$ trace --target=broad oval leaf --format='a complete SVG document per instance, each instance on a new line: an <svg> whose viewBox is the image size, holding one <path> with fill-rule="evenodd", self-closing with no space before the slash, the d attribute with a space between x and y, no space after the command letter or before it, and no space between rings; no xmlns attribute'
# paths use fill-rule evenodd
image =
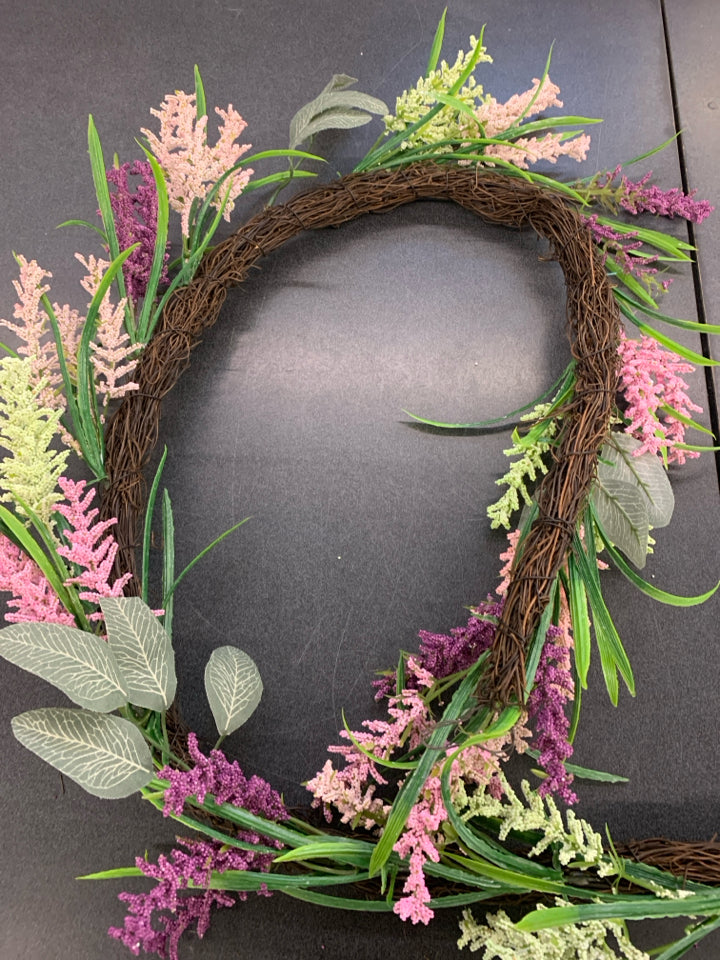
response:
<svg viewBox="0 0 720 960"><path fill-rule="evenodd" d="M613 433L611 438L603 447L598 468L598 477L602 480L619 480L636 485L646 499L646 508L650 525L655 528L665 527L670 522L674 509L674 496L671 484L662 462L658 456L649 452L636 456L636 452L641 446L640 441L625 433Z"/></svg>
<svg viewBox="0 0 720 960"><path fill-rule="evenodd" d="M117 598L103 598L100 603L107 629L108 642L124 680L130 702L138 706L155 710L165 710L173 701L177 685L172 644L169 636L152 611L139 597L121 597Z"/></svg>
<svg viewBox="0 0 720 960"><path fill-rule="evenodd" d="M151 753L140 731L128 720L81 709L50 707L26 712L12 719L12 730L19 742L95 796L108 799L118 799L128 796L146 785L153 777L154 771Z"/></svg>
<svg viewBox="0 0 720 960"><path fill-rule="evenodd" d="M601 479L597 477L592 492L592 502L604 531L615 546L621 550L636 567L643 568L646 562L649 537L649 524L646 506L648 500L635 484L615 479Z"/></svg>
<svg viewBox="0 0 720 960"><path fill-rule="evenodd" d="M0 655L16 665L50 682L81 707L101 712L112 711L128 702L128 695L111 651L104 641L85 631L56 623L24 622L11 625L0 630Z"/></svg>
<svg viewBox="0 0 720 960"><path fill-rule="evenodd" d="M205 668L205 690L218 731L221 736L227 736L246 722L259 704L264 689L257 666L248 654L235 647L227 645L214 649Z"/></svg>

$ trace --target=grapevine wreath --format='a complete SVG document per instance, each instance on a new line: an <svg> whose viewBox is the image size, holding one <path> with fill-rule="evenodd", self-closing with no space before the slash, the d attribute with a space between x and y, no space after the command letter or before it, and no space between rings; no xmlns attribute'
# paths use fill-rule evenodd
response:
<svg viewBox="0 0 720 960"><path fill-rule="evenodd" d="M19 741L99 798L139 794L182 827L184 835L172 853L92 877L147 877L155 884L142 892L120 894L128 910L124 925L109 932L131 950L177 959L188 927L204 936L214 908L230 906L252 893L283 894L333 908L394 913L406 922L428 924L440 908L462 908L459 944L490 958L649 957L629 942L627 919L690 917L684 936L653 954L661 960L677 959L720 924L720 846L653 839L618 845L573 813L578 779L605 776L569 763L593 647L597 649L610 699L617 704L620 679L634 693L632 667L602 597L602 571L609 563L660 603L700 604L715 592L677 598L641 577L654 529L670 522L674 501L666 467L711 449L685 442L685 429L703 430L681 375L706 360L656 328L661 320L696 331L701 325L663 315L655 301L670 281L658 268L690 260L690 245L658 229L628 223L619 212L703 220L710 205L615 169L570 184L531 169L536 162L586 157L590 118L547 115L561 104L547 67L528 91L500 104L474 78L479 65L490 60L480 37L451 64L441 60L442 18L424 77L398 98L394 113L339 74L292 119L289 149L249 154L239 140L246 124L232 106L219 111L219 140L210 145L204 88L196 69L194 94L175 93L155 111L161 131L143 130L143 160L107 166L92 118L88 144L98 204L106 259L78 255L86 270L87 314L49 301L48 271L20 255L15 321L3 321L20 343L0 361L0 441L7 452L0 466L0 588L13 594L0 640L2 656L56 685L75 706L33 709L12 720ZM487 514L509 533L500 587L446 636L421 632L419 651L405 654L374 683L386 716L343 730L324 768L308 781L314 812L294 817L271 785L228 759L219 744L250 717L263 692L252 658L230 645L215 649L205 669L205 687L220 739L205 750L173 711L176 682L171 638L174 591L206 550L178 575L173 564L174 523L168 494L159 498L165 454L152 480L143 476L157 439L161 400L179 379L203 331L215 322L229 288L244 281L257 261L304 231L340 224L426 198L451 200L487 223L535 230L564 272L572 360L561 379L535 404L516 412L505 491ZM312 149L323 130L360 125L383 116L384 131L353 172L277 203L278 193L319 159ZM242 193L263 187L273 191L264 209L225 241L210 243ZM164 525L161 599L156 610L149 605L151 532L156 503ZM511 783L504 762L526 752L539 764L539 786ZM181 213L182 250L171 263L168 240L170 208ZM67 476L70 453L79 455L100 489ZM286 159L289 168L257 177L250 163Z"/></svg>

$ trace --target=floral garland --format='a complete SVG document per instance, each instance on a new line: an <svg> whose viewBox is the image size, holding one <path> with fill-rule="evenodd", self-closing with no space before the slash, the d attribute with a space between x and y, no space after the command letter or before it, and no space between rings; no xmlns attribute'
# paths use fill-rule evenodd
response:
<svg viewBox="0 0 720 960"><path fill-rule="evenodd" d="M113 799L137 793L197 836L154 863L139 856L135 866L92 876L145 876L156 882L149 892L120 894L128 909L124 925L109 932L132 951L178 959L182 934L192 926L202 938L215 908L277 891L324 906L394 912L404 921L428 924L438 909L464 907L458 944L491 958L649 957L629 942L627 919L678 916L694 918L683 937L655 955L674 960L720 924L720 894L714 886L629 859L573 812L576 778L608 776L569 763L595 637L609 697L617 704L620 677L634 693L633 670L602 597L600 571L612 563L645 593L664 603L691 605L712 596L675 597L640 578L654 529L670 522L674 500L666 469L711 448L685 443L686 428L704 431L682 376L706 360L649 324L662 320L695 331L701 325L662 315L655 300L669 285L658 264L688 262L690 245L654 228L629 226L618 211L702 221L713 208L678 190L663 191L646 176L632 181L621 167L569 184L531 169L537 162L586 158L590 118L544 115L562 103L546 69L527 91L501 104L478 85L474 70L490 60L480 37L450 65L441 59L443 16L424 77L398 98L394 114L379 100L351 89L355 81L340 74L292 119L289 148L248 155L249 145L236 143L247 125L232 106L219 110L219 139L210 146L205 93L196 69L194 94L177 92L151 113L160 121L159 133L143 129L145 158L107 168L95 124L90 120L89 148L101 222L102 244L110 260L77 254L86 271L87 313L49 301L48 271L19 255L15 319L0 321L19 341L0 362L0 442L7 452L0 465L0 588L12 594L0 643L1 656L56 685L77 706L34 709L11 721L17 740L96 796ZM150 532L165 456L149 490L139 576L118 569L117 518L100 519L93 489L66 476L70 456L77 453L97 482L107 481L105 431L118 402L138 391L135 371L173 299L200 275L217 228L245 192L273 185L270 205L291 180L314 175L302 165L320 158L302 149L326 130L369 123L375 114L384 118L384 131L355 171L360 175L433 164L544 191L576 212L595 249L589 256L612 278L615 309L641 332L636 340L619 331L616 355L618 389L611 430L605 431L593 483L539 616L519 655L519 696L494 696L489 679L509 596L538 514L537 482L547 474L570 419L577 385L575 362L531 410L517 411L502 497L487 510L491 525L509 531L499 587L447 636L420 632L420 646L374 683L388 717L343 730L324 767L306 785L329 828L291 816L275 789L226 758L219 744L249 718L263 695L259 673L250 656L228 645L213 651L205 671L205 687L220 739L206 754L192 732L179 743L167 726L176 686L172 640L173 595L185 576L219 538L178 575L174 569L172 509L163 497L164 554L161 610L149 607ZM509 756L528 752L541 766L541 784L512 787L503 768ZM513 922L501 908L478 921L469 906L485 900L509 904L530 894L536 904ZM180 213L181 256L169 263L169 210ZM254 179L249 163L286 157L289 169ZM483 424L433 424L450 429Z"/></svg>

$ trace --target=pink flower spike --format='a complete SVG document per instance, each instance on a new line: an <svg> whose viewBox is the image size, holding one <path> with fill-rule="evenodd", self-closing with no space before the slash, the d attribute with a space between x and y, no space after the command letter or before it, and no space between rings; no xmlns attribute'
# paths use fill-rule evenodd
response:
<svg viewBox="0 0 720 960"><path fill-rule="evenodd" d="M150 112L160 120L159 136L147 129L143 129L149 145L165 174L170 205L182 215L182 233L185 238L189 237L191 208L194 200L203 201L223 174L235 166L251 145L235 143L247 126L246 121L229 104L227 110L215 109L220 118L218 142L212 147L207 140L207 116L197 117L195 95L177 91L175 95L168 95L159 109ZM250 168L236 172L224 182L212 204L218 210L229 187L228 199L223 213L224 219L229 220L236 199L242 192L254 171Z"/></svg>
<svg viewBox="0 0 720 960"><path fill-rule="evenodd" d="M96 493L92 488L85 493L86 481L75 482L67 478L60 478L58 483L68 502L57 505L57 511L69 521L70 528L64 532L71 545L58 547L58 553L79 567L81 572L68 580L67 584L76 584L84 590L78 594L81 599L94 603L105 597L119 597L132 574L126 573L111 584L109 582L118 546L111 534L105 535L109 528L118 522L115 518L100 522L94 522L99 512L97 508L89 509ZM102 614L94 613L88 619L101 619Z"/></svg>
<svg viewBox="0 0 720 960"><path fill-rule="evenodd" d="M5 620L10 623L27 622L36 622L57 623L74 627L74 618L67 612L38 566L6 536L0 534L0 590L10 592L13 596L6 604L13 611L5 613Z"/></svg>
<svg viewBox="0 0 720 960"><path fill-rule="evenodd" d="M694 367L676 354L661 347L653 338L641 335L640 340L629 339L622 333L618 349L622 362L620 374L620 386L626 405L625 416L630 422L625 431L642 442L635 455L650 452L660 455L665 448L668 453L668 462L682 464L689 458L699 457L698 451L685 451L676 445L684 441L685 425L661 410L662 406L669 406L686 418L693 412L702 412L702 408L690 400L687 394L688 385L678 374L693 372Z"/></svg>

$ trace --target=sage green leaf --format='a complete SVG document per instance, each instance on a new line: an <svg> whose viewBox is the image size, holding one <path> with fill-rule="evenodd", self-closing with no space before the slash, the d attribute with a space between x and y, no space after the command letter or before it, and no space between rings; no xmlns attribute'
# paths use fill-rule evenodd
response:
<svg viewBox="0 0 720 960"><path fill-rule="evenodd" d="M0 630L0 655L16 665L50 682L81 707L102 712L114 710L127 702L128 696L108 645L96 636L72 627L54 623L24 622L10 625Z"/></svg>
<svg viewBox="0 0 720 960"><path fill-rule="evenodd" d="M603 482L614 479L635 485L644 497L649 523L654 529L668 525L672 516L675 502L672 487L666 471L659 457L649 451L636 457L635 452L642 446L640 441L625 433L613 433L610 440L603 446L598 467L598 478Z"/></svg>
<svg viewBox="0 0 720 960"><path fill-rule="evenodd" d="M116 799L126 797L145 786L153 777L154 771L151 753L140 731L131 722L118 717L80 709L51 707L33 710L15 717L11 722L14 735L22 744L92 794L101 798Z"/></svg>
<svg viewBox="0 0 720 960"><path fill-rule="evenodd" d="M214 649L206 666L204 678L206 694L219 734L224 737L231 733L247 721L259 704L263 690L262 682L257 666L249 655L235 647L228 645Z"/></svg>
<svg viewBox="0 0 720 960"><path fill-rule="evenodd" d="M138 706L156 710L165 710L173 701L177 684L174 661L174 654L170 638L150 608L138 597L120 597L116 598L103 598L100 603L107 629L108 642L125 682L130 702Z"/></svg>
<svg viewBox="0 0 720 960"><path fill-rule="evenodd" d="M346 89L357 83L357 79L345 74L334 74L331 79L322 91L323 94Z"/></svg>
<svg viewBox="0 0 720 960"><path fill-rule="evenodd" d="M324 111L305 125L302 131L302 139L295 142L291 141L294 147L299 143L306 142L312 137L321 132L328 129L348 129L365 125L372 119L369 114L340 107L324 110Z"/></svg>
<svg viewBox="0 0 720 960"><path fill-rule="evenodd" d="M333 76L320 95L298 110L290 123L290 149L294 148L322 130L363 125L371 120L371 114L386 115L388 112L387 104L373 96L346 89L357 81L343 74Z"/></svg>
<svg viewBox="0 0 720 960"><path fill-rule="evenodd" d="M603 528L612 542L621 550L636 567L643 568L646 562L649 537L649 524L647 508L647 498L635 484L620 480L607 478L602 479L598 476L594 484L591 495L592 503Z"/></svg>

